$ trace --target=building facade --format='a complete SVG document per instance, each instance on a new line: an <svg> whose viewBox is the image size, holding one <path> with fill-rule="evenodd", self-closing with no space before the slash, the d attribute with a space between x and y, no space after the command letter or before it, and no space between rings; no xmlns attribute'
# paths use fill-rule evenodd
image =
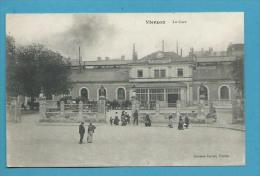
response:
<svg viewBox="0 0 260 176"><path fill-rule="evenodd" d="M243 57L243 49L242 44L238 45L234 46L230 45L226 51L216 52L211 48L206 51L194 52L192 48L189 55L185 57L174 52L157 51L137 60L137 54L133 48L133 56L132 60L125 60L124 55L119 59L111 59L107 58L103 61L100 57L95 61L84 61L80 63L72 64L73 71L71 77L73 87L70 92L72 97L81 97L88 100L98 100L100 95L100 90L102 86L105 90L105 96L107 100L111 101L115 100L120 101L130 100L134 91L136 98L140 104L140 108L147 109L153 109L158 103L162 107L176 107L178 102L182 107L197 105L201 99L207 104L211 103L222 104L229 104L236 98L238 94L233 76L234 67L232 63L238 58L237 54L240 53L240 56ZM236 53L234 56L232 53Z"/></svg>

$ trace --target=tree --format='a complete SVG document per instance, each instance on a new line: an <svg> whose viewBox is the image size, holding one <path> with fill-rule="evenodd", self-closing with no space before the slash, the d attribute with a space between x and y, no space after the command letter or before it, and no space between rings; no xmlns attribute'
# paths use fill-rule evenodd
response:
<svg viewBox="0 0 260 176"><path fill-rule="evenodd" d="M244 94L244 72L243 57L241 56L242 57L237 57L235 61L233 63L233 70L232 74L235 81L235 84L236 88L240 94L242 98Z"/></svg>
<svg viewBox="0 0 260 176"><path fill-rule="evenodd" d="M12 97L18 96L17 95L16 77L15 71L16 69L16 64L15 53L16 55L15 48L15 40L12 36L8 35L7 37L6 35L6 90L7 98Z"/></svg>
<svg viewBox="0 0 260 176"><path fill-rule="evenodd" d="M17 76L16 76L18 87L19 94L26 96L31 97L31 101L33 102L35 97L38 97L42 89L46 97L50 97L54 94L55 95L64 94L71 86L69 78L71 72L70 70L70 66L69 62L66 62L64 57L58 53L45 48L43 45L38 44L35 44L24 47L17 48L17 63L16 72Z"/></svg>
<svg viewBox="0 0 260 176"><path fill-rule="evenodd" d="M234 78L235 82L236 89L237 89L240 96L241 97L237 97L236 101L234 101L232 102L233 108L233 120L238 119L244 119L244 83L244 69L243 60L243 56L239 57L237 57L235 61L233 63L233 70L232 74ZM234 120L233 122L235 122Z"/></svg>

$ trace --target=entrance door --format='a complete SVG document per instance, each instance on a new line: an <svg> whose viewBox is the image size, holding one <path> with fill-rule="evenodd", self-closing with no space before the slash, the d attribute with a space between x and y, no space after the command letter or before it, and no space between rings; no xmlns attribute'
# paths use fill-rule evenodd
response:
<svg viewBox="0 0 260 176"><path fill-rule="evenodd" d="M178 94L168 94L168 107L176 107L177 100L179 99Z"/></svg>

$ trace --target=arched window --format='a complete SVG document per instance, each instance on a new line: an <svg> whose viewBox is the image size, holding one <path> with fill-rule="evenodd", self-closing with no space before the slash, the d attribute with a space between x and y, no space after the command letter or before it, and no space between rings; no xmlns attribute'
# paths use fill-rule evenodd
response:
<svg viewBox="0 0 260 176"><path fill-rule="evenodd" d="M208 88L206 86L202 85L199 87L199 99L202 100L208 100Z"/></svg>
<svg viewBox="0 0 260 176"><path fill-rule="evenodd" d="M88 99L88 92L87 88L81 88L80 93L80 95L84 102L86 102Z"/></svg>
<svg viewBox="0 0 260 176"><path fill-rule="evenodd" d="M98 93L99 98L100 96L105 97L106 97L106 89L104 88L99 88Z"/></svg>
<svg viewBox="0 0 260 176"><path fill-rule="evenodd" d="M117 99L120 100L125 100L125 92L124 88L118 88L117 91Z"/></svg>
<svg viewBox="0 0 260 176"><path fill-rule="evenodd" d="M220 97L219 95L220 99L221 100L229 100L229 88L226 86L222 86L220 89Z"/></svg>

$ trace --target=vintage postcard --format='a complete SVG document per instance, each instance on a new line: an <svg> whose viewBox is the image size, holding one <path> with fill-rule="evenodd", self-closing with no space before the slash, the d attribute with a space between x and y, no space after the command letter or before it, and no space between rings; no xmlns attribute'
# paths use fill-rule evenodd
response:
<svg viewBox="0 0 260 176"><path fill-rule="evenodd" d="M134 166L245 166L245 144L244 85L244 42L244 12L204 12L202 13L123 13L11 14L6 14L6 128L7 167L101 167Z"/></svg>

